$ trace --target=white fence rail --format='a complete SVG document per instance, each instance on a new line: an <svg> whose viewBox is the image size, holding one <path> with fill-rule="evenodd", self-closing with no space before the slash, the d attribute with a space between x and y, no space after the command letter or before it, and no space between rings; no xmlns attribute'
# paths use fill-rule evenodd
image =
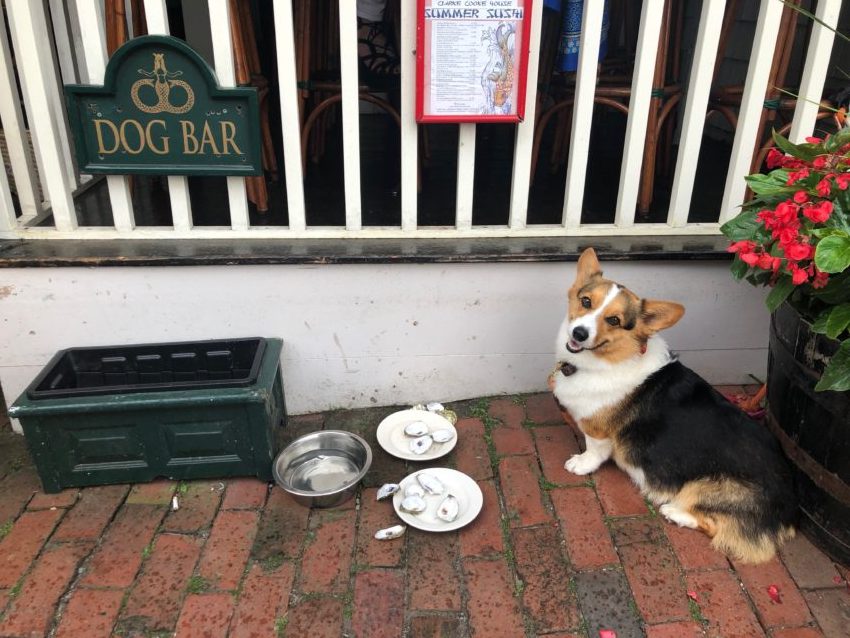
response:
<svg viewBox="0 0 850 638"><path fill-rule="evenodd" d="M229 227L196 226L186 177L168 177L172 227L137 227L129 178L118 176L107 177L113 227L83 227L73 202L82 182L75 170L61 91L61 81L102 82L106 58L103 0L5 2L12 41L7 40L5 19L0 11L0 115L18 206L13 208L11 184L0 171L0 237L53 239L104 238L289 238L564 236L716 234L720 223L733 215L745 196L744 175L748 174L784 6L781 0L761 0L721 207L716 223L689 223L689 215L726 0L707 0L689 4L700 7L691 66L683 70L683 114L679 123L678 150L666 223L643 223L635 219L650 104L656 93L654 73L668 3L678 0L644 0L642 4L617 199L612 224L591 224L581 221L595 102L603 2L585 2L567 162L563 214L560 224L529 224L528 208L536 122L541 111L537 98L543 0L533 0L525 121L516 125L508 223L501 227L473 224L476 125L460 124L458 137L455 224L447 227L424 225L418 217L420 131L414 120L416 9L413 0L400 0L401 105L401 154L397 161L401 168L401 214L399 226L364 226L361 195L360 112L355 1L339 0L342 146L345 226L311 226L305 202L304 174L301 158L301 130L304 114L299 112L293 1L275 0L273 10L282 131L288 226L252 226L244 177L227 177ZM235 78L229 0L208 0L209 24L215 67L221 86L234 86ZM822 97L834 38L831 30L811 22L800 91L811 100ZM812 132L819 107L801 99L795 110L791 137L799 140ZM168 34L169 26L164 0L144 0L148 34ZM817 0L818 19L835 26L842 0Z"/></svg>

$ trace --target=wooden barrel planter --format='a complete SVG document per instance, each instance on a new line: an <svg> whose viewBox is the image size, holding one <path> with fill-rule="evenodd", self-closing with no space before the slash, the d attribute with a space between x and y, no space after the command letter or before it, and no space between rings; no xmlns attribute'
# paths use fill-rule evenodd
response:
<svg viewBox="0 0 850 638"><path fill-rule="evenodd" d="M838 341L812 332L811 327L787 302L775 311L771 319L767 391L768 404L767 421L794 466L801 513L800 528L812 541L836 560L844 564L850 564L850 392L815 392L814 388L830 358L838 348Z"/></svg>

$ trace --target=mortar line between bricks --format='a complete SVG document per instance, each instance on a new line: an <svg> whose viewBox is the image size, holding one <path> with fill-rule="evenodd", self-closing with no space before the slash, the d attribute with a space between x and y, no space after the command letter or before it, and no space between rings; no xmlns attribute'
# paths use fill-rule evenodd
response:
<svg viewBox="0 0 850 638"><path fill-rule="evenodd" d="M511 529L506 500L502 489L499 462L501 456L496 452L495 445L492 439L492 426L488 424L489 418L504 426L504 423L489 413L490 400L488 398L486 410L487 419L481 418L485 431L485 439L492 469L495 489L499 503L500 519L500 530L502 534L504 549L500 558L507 564L509 574L512 578L514 590L512 594L517 601L527 638L535 638L534 634L529 631L535 625L526 607L523 594L517 595L516 588L517 583L522 581L517 571L513 543L510 532ZM488 560L479 558L480 561Z"/></svg>
<svg viewBox="0 0 850 638"><path fill-rule="evenodd" d="M741 589L747 603L755 618L757 623L761 628L766 636L770 636L771 632L770 628L764 624L755 602L753 601L748 589L733 565L730 569ZM811 610L809 610L812 618L815 618L814 614L811 614Z"/></svg>

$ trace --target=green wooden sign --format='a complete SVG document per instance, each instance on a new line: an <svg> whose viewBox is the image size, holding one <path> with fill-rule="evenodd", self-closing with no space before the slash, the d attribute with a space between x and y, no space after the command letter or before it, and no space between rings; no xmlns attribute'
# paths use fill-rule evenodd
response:
<svg viewBox="0 0 850 638"><path fill-rule="evenodd" d="M103 86L65 85L65 94L79 168L82 173L194 175L262 175L260 128L257 91L253 88L220 88L213 69L182 40L168 36L144 36L132 39L115 52L107 64Z"/></svg>

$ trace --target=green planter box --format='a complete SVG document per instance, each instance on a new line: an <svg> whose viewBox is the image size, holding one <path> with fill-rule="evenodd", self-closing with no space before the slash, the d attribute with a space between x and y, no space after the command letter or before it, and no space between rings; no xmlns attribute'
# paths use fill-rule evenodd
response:
<svg viewBox="0 0 850 638"><path fill-rule="evenodd" d="M261 338L255 379L248 375L229 384L221 381L176 382L173 389L163 389L163 384L146 384L125 376L123 384L112 383L114 375L86 396L66 381L67 393L47 389L42 398L33 398L50 378L54 386L61 386L59 373L51 375L51 367L58 369L63 365L58 354L9 410L9 415L19 419L45 491L51 493L74 486L145 482L161 477L177 480L250 476L272 481L271 465L275 454L275 428L285 425L286 416L280 360L282 340ZM233 342L199 342L195 344L163 344L159 346L127 346L129 361L145 360L144 347L167 353L169 348ZM221 349L206 352L201 348L200 355L221 355ZM106 358L114 364L115 356Z"/></svg>

